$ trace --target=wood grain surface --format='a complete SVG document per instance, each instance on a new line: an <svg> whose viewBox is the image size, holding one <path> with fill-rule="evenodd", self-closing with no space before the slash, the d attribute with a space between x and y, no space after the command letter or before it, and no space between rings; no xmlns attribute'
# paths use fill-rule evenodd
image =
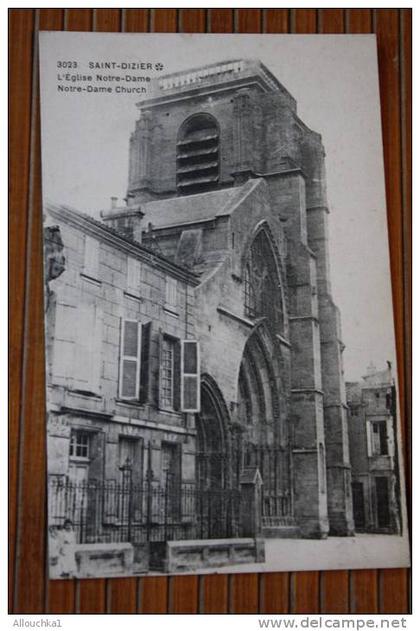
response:
<svg viewBox="0 0 420 631"><path fill-rule="evenodd" d="M46 459L42 282L41 199L38 62L37 30L55 30L131 32L296 33L377 33L378 44L381 105L395 323L406 477L410 481L411 368L411 9L9 9L9 288L9 354L9 608L10 613L298 613L406 613L410 611L409 570L404 569L193 576L51 581L47 579L46 552L45 464Z"/></svg>

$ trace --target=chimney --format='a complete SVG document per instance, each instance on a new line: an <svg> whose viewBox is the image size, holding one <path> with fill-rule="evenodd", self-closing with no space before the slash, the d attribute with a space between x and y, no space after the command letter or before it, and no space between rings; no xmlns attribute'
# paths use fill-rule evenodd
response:
<svg viewBox="0 0 420 631"><path fill-rule="evenodd" d="M367 368L367 375L369 376L373 376L377 371L375 364L371 361Z"/></svg>
<svg viewBox="0 0 420 631"><path fill-rule="evenodd" d="M118 197L113 196L109 199L111 199L111 209L115 209L117 206Z"/></svg>

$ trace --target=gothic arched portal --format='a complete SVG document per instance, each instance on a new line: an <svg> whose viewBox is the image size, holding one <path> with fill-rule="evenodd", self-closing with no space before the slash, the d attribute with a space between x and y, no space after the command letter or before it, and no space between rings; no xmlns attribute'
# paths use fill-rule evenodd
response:
<svg viewBox="0 0 420 631"><path fill-rule="evenodd" d="M243 467L257 467L263 480L262 495L262 511L263 523L268 527L283 526L292 515L291 492L290 457L286 421L286 407L279 348L274 341L269 347L270 335L265 327L265 337L262 333L261 327L257 327L246 343L240 367L238 381L238 409L237 415L238 425L243 429L232 449L233 456L240 449Z"/></svg>
<svg viewBox="0 0 420 631"><path fill-rule="evenodd" d="M228 443L226 434L227 412L223 399L214 381L210 377L203 375L201 385L201 410L197 415L196 425L197 429L197 471L196 471L198 486L200 490L221 489L226 488L228 484Z"/></svg>
<svg viewBox="0 0 420 631"><path fill-rule="evenodd" d="M240 497L239 490L231 487L231 466L228 423L229 415L222 396L215 382L207 375L203 375L201 385L201 411L196 415L197 438L197 447L196 470L198 494L196 508L201 538L220 538L238 536L239 530L239 519Z"/></svg>

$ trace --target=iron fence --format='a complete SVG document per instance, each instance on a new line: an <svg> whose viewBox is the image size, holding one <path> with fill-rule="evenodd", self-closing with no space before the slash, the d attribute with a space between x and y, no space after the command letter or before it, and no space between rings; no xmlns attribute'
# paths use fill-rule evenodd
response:
<svg viewBox="0 0 420 631"><path fill-rule="evenodd" d="M280 493L269 492L263 493L262 500L262 527L282 527L294 523L292 515L292 506L290 493L286 492Z"/></svg>
<svg viewBox="0 0 420 631"><path fill-rule="evenodd" d="M129 541L133 543L158 542L173 540L198 539L239 537L240 505L240 492L235 489L213 489L205 490L197 488L195 484L179 484L169 481L165 484L152 480L137 484L127 477L120 483L115 480L75 482L65 476L51 475L49 479L48 500L49 527L62 527L66 519L70 520L76 533L77 543L122 542Z"/></svg>

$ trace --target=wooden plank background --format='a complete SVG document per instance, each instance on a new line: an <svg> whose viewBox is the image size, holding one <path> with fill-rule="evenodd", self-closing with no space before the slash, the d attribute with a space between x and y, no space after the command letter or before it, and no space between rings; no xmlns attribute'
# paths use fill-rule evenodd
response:
<svg viewBox="0 0 420 631"><path fill-rule="evenodd" d="M411 342L411 9L9 9L9 78L10 100L9 125L9 284L10 351L9 466L9 613L257 613L406 613L410 611L409 571L404 569L193 576L48 581L46 569L45 419L42 283L41 199L37 30L111 31L120 32L359 33L377 33L378 44L384 152L393 291L406 474L410 478Z"/></svg>

